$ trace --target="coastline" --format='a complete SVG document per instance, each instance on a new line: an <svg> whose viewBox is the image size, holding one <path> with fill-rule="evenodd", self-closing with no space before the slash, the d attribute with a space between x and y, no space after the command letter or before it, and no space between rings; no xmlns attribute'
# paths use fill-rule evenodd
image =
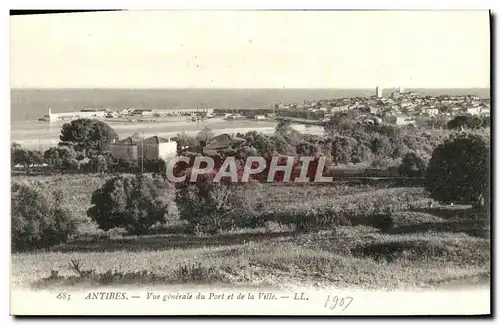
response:
<svg viewBox="0 0 500 325"><path fill-rule="evenodd" d="M107 121L105 122L115 129L121 138L129 136L137 132L142 134L146 137L155 135L165 137L173 137L180 133L184 132L190 135L194 135L205 127L210 128L216 135L224 133L243 133L254 130L266 134L273 134L278 121L272 120L250 120L252 119L226 121L222 118L213 118L205 121L195 122L184 121L146 122L130 123ZM55 123L35 121L28 122L12 122L10 133L11 137L10 141L19 143L24 147L32 149L40 149L45 150L52 146L56 146L59 141L60 129L65 122L55 122ZM299 131L320 135L323 134L323 128L318 126L307 126L299 124L294 124L293 127Z"/></svg>

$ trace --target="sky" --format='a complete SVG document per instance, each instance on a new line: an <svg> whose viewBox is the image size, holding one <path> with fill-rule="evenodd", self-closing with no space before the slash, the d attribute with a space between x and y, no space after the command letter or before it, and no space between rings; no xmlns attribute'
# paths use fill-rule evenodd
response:
<svg viewBox="0 0 500 325"><path fill-rule="evenodd" d="M128 11L19 16L10 16L10 72L12 88L272 88L371 88L377 85L387 88L401 86L409 88L464 88L489 87L490 75L489 12L485 11Z"/></svg>

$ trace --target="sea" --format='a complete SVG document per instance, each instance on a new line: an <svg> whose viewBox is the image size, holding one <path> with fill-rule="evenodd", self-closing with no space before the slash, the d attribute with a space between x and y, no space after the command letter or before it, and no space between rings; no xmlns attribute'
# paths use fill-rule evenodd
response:
<svg viewBox="0 0 500 325"><path fill-rule="evenodd" d="M43 150L57 143L62 122L52 123L37 120L47 113L49 106L54 113L78 111L84 108L140 108L163 109L204 107L228 109L267 108L273 107L277 103L301 103L307 100L314 100L372 96L376 89L290 89L281 89L11 89L11 107L10 111L11 129L11 140L26 146ZM212 119L208 121L194 123L186 120L180 122L132 125L124 123L110 123L117 131L121 138L139 131L146 135L173 136L180 132L195 133L206 126L212 128L216 133L229 132L244 132L255 129L264 133L272 133L277 122L271 121L225 121L218 119ZM460 95L465 94L476 95L482 98L490 98L490 88L469 88L467 89L406 89L407 92L414 91L423 95ZM302 131L321 135L322 130L316 127L296 126ZM384 89L384 95L389 95L394 89Z"/></svg>

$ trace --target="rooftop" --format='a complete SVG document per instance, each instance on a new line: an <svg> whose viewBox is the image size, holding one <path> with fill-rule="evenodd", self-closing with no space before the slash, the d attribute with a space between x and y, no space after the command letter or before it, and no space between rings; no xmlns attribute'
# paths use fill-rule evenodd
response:
<svg viewBox="0 0 500 325"><path fill-rule="evenodd" d="M115 144L120 145L135 145L140 144L143 140L145 144L155 144L172 142L169 139L161 137L155 136L143 139L144 138L140 137L138 133L134 133L134 134L130 136L116 142L115 143Z"/></svg>
<svg viewBox="0 0 500 325"><path fill-rule="evenodd" d="M211 152L216 151L219 149L224 149L232 146L232 145L241 143L245 141L245 139L244 139L226 134L223 134L216 136L210 143L203 148L203 152Z"/></svg>
<svg viewBox="0 0 500 325"><path fill-rule="evenodd" d="M167 143L172 141L168 141L170 140L162 137L154 136L153 136L146 139L144 139L144 143L147 144L152 144Z"/></svg>

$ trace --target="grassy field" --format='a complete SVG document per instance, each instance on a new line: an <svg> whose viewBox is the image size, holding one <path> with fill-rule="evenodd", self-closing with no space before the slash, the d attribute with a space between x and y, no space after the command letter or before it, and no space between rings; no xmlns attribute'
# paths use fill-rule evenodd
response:
<svg viewBox="0 0 500 325"><path fill-rule="evenodd" d="M74 212L75 216L80 220L79 229L82 233L91 233L97 231L96 225L91 222L87 217L86 211L91 205L91 197L93 192L104 184L107 178L105 176L95 175L75 175L67 174L65 175L52 175L48 176L40 175L35 179L46 184L47 184L54 189L60 189L66 193L63 197L64 205ZM25 176L13 176L12 181L33 181L35 177Z"/></svg>
<svg viewBox="0 0 500 325"><path fill-rule="evenodd" d="M431 206L424 190L420 188L388 188L384 186L335 184L327 186L290 186L266 184L258 188L262 204L269 210L290 211L309 206L329 208L341 206L348 210L351 205L357 210L371 211L373 201L380 206L389 205L397 207L392 215L394 224L387 228L381 228L362 212L354 216L351 225L343 225L305 233L295 231L294 226L278 218L267 222L265 226L254 229L240 229L212 236L170 235L92 237L75 240L52 248L29 253L12 254L11 277L13 286L98 286L112 284L171 284L186 283L272 286L286 288L297 286L343 287L373 289L400 289L488 283L490 276L490 242L485 220L479 211L469 206ZM67 176L42 177L41 180L72 191L65 204L74 208L88 228L83 227L82 232L92 232L85 214L90 202L91 191L99 187L105 179L95 176Z"/></svg>

